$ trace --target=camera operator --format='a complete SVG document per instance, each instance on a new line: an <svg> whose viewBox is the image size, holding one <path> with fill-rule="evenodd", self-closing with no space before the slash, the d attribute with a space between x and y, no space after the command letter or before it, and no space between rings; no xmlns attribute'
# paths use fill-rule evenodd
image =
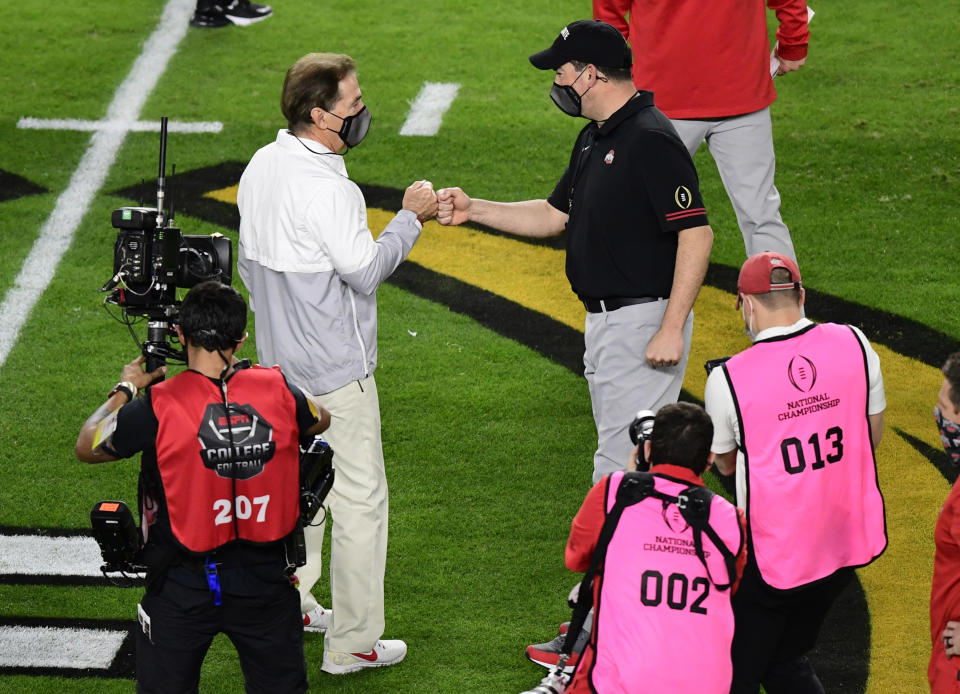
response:
<svg viewBox="0 0 960 694"><path fill-rule="evenodd" d="M590 638L566 691L570 694L590 692L700 692L706 694L727 694L732 678L730 651L734 621L730 598L746 560L744 517L731 503L706 491L709 531L696 534L680 508L679 494L703 487L702 475L714 459L710 449L714 427L702 407L683 402L664 406L657 413L650 439L642 444L654 485L653 491L625 507L613 530L593 584L595 609ZM566 549L566 566L573 571L587 571L601 546L606 518L614 513L620 494L632 476L619 471L603 478L591 489L573 521ZM627 472L636 471L639 446L631 456ZM696 549L698 535L702 542L703 560ZM695 654L697 668L690 667L690 654Z"/></svg>
<svg viewBox="0 0 960 694"><path fill-rule="evenodd" d="M192 287L181 305L177 333L186 350L188 369L136 397L139 392L165 373L166 367L145 373L142 356L123 367L122 380L81 428L74 452L81 461L95 463L129 457L142 450L140 489L144 563L148 568L146 592L138 608L137 673L138 692L197 692L201 663L215 634L225 632L238 650L248 692L305 692L307 685L298 594L288 578L295 561L287 543L299 532L299 443L328 427L329 413L317 410L278 370L252 366L234 356L246 337L246 304L237 290L212 280Z"/></svg>

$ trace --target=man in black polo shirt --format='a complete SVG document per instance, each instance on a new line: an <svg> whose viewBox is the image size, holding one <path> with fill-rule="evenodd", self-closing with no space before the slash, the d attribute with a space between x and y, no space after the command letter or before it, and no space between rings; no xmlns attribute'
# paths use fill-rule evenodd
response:
<svg viewBox="0 0 960 694"><path fill-rule="evenodd" d="M458 188L440 190L438 220L445 225L472 221L518 236L541 238L559 235L566 229L566 272L572 288L587 308L584 361L598 434L598 447L594 459L594 482L626 465L632 447L627 431L634 414L641 409L656 410L678 398L692 337L692 308L707 268L713 237L701 198L694 164L667 117L653 105L653 93L635 90L630 73L631 53L619 31L602 21L584 20L565 26L550 48L529 57L534 67L557 72L550 96L563 113L590 119L575 143L568 167L548 199L503 203L471 198Z"/></svg>

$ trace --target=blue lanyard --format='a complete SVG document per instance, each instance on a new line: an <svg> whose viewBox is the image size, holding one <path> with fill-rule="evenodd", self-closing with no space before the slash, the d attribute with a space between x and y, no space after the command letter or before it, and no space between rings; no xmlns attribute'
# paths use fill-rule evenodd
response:
<svg viewBox="0 0 960 694"><path fill-rule="evenodd" d="M204 567L208 585L210 590L213 594L215 606L221 606L221 588L216 565L209 556L205 558Z"/></svg>

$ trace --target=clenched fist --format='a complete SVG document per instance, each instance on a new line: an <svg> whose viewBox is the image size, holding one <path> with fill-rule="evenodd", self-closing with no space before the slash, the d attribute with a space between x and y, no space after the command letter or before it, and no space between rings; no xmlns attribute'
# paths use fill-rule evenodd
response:
<svg viewBox="0 0 960 694"><path fill-rule="evenodd" d="M469 220L469 211L471 200L459 187L441 189L438 194L439 209L437 216L437 221L444 225L459 225Z"/></svg>
<svg viewBox="0 0 960 694"><path fill-rule="evenodd" d="M422 180L413 183L406 189L402 203L402 209L414 212L421 222L434 218L437 214L438 207L437 196L430 181Z"/></svg>

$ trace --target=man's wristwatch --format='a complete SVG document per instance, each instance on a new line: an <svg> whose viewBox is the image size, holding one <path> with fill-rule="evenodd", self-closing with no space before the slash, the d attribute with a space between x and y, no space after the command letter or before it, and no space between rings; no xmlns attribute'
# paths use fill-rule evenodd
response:
<svg viewBox="0 0 960 694"><path fill-rule="evenodd" d="M138 390L136 386L132 382L126 381L122 381L117 384L110 392L108 395L108 399L120 391L127 395L128 401L132 401L136 397Z"/></svg>

